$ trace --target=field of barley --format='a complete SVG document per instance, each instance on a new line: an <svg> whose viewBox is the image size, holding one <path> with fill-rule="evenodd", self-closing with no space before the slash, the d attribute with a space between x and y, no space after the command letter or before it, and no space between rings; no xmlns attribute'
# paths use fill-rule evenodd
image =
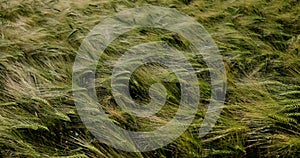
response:
<svg viewBox="0 0 300 158"><path fill-rule="evenodd" d="M64 157L68 158L101 157L109 158L118 157L176 157L180 158L193 157L298 157L300 153L300 0L83 0L0 0L0 157ZM116 149L96 139L83 123L75 106L72 91L72 80L73 66L79 47L91 29L108 17L118 12L145 5L158 6L175 9L193 18L205 27L220 50L225 65L227 80L227 89L224 107L217 122L210 132L202 138L197 135L210 100L211 90L209 70L201 57L197 60L190 59L192 63L198 67L197 75L201 92L198 111L192 123L184 133L173 142L156 150L144 152L127 152ZM134 45L155 41L162 41L183 52L189 52L191 44L178 34L166 30L143 28L138 28L124 34L113 41L105 51L97 66L96 85L98 100L115 124L125 129L135 131L146 130L150 131L165 124L173 117L176 112L180 95L176 77L174 81L165 85L168 92L168 99L165 106L154 118L144 119L130 115L122 110L115 102L109 87L111 80L110 76L112 68L108 65ZM149 64L136 70L130 81L131 94L136 101L147 102L149 86L162 78L153 74L158 73L162 75L169 74L162 66Z"/></svg>

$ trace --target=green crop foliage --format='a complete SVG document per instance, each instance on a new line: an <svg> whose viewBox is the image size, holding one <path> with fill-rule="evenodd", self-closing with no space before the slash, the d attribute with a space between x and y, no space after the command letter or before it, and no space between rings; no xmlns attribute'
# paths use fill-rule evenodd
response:
<svg viewBox="0 0 300 158"><path fill-rule="evenodd" d="M101 157L256 157L297 157L300 153L300 0L294 0L132 0L73 0L0 0L0 157L66 157L70 158ZM194 18L203 25L215 41L223 55L226 68L228 89L225 106L217 123L211 132L203 138L199 138L197 133L205 116L206 106L210 100L210 81L209 71L202 59L190 59L191 63L199 68L197 72L201 94L199 110L191 126L175 141L160 149L142 153L129 153L115 149L100 142L89 132L81 121L76 110L72 93L72 66L81 43L89 31L106 17L123 10L148 4L174 8ZM163 83L167 89L168 99L166 104L158 114L148 119L143 119L129 115L117 106L111 94L110 84L111 64L129 48L138 44L154 41L163 41L187 54L190 52L190 43L175 33L157 29L139 28L122 35L107 48L99 62L97 69L96 87L99 101L114 123L121 127L135 131L150 131L159 126L166 124L175 114L178 107L178 99L180 95L177 79L172 72L166 71L162 65L146 65L137 69L130 82L132 94L137 101L148 102L148 89L151 84L166 79L170 82ZM153 72L161 74L153 77Z"/></svg>

